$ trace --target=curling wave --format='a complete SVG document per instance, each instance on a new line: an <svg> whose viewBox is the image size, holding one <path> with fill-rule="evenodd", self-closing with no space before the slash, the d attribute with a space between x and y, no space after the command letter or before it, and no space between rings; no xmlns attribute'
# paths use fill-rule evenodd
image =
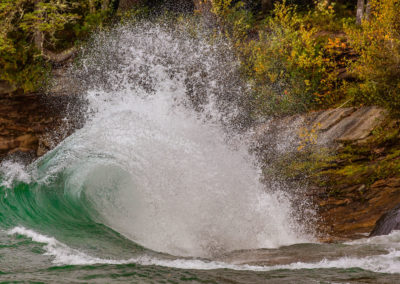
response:
<svg viewBox="0 0 400 284"><path fill-rule="evenodd" d="M18 164L2 163L3 174L1 191L0 226L10 229L18 225L34 229L49 235L89 242L93 239L121 241L124 237L148 249L179 256L195 256L206 257L238 249L271 248L307 241L301 226L294 221L290 199L280 190L279 184L274 188L266 188L260 181L260 171L253 157L248 153L245 134L237 135L230 125L239 121L243 112L241 101L246 92L246 86L240 80L237 66L227 44L219 39L210 44L209 38L199 32L193 36L188 28L175 28L154 24L137 24L116 28L93 39L92 46L84 51L79 66L72 69L71 78L86 102L83 109L86 118L84 126L39 160L24 169Z"/></svg>

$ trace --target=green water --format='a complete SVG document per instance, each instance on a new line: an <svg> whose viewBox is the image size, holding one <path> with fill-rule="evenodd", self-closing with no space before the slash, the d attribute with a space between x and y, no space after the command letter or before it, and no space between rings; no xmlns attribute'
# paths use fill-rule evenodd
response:
<svg viewBox="0 0 400 284"><path fill-rule="evenodd" d="M41 243L33 242L28 238L16 235L11 237L2 236L0 252L1 257L0 264L2 268L0 277L1 281L28 281L50 283L108 283L112 282L135 283L396 283L400 275L392 274L374 273L358 268L338 269L334 268L326 269L303 269L297 270L279 269L266 272L248 271L240 271L229 269L213 269L209 270L193 269L180 269L155 265L142 265L133 263L116 265L110 264L75 265L56 265L52 263L53 257L44 255L45 251Z"/></svg>
<svg viewBox="0 0 400 284"><path fill-rule="evenodd" d="M0 235L0 280L6 282L80 283L109 283L113 282L132 283L396 283L400 278L398 272L400 265L398 254L388 257L389 250L400 240L400 235L379 238L374 242L365 242L345 244L301 244L273 249L234 252L218 256L213 259L181 258L148 250L127 239L96 220L94 209L88 207L84 196L77 200L63 193L64 180L61 174L45 186L37 183L16 183L12 189L1 188L0 211L1 230ZM368 266L373 270L385 270L390 273L381 273L368 270ZM314 264L316 267L304 269L300 267ZM357 267L357 263L363 268Z"/></svg>

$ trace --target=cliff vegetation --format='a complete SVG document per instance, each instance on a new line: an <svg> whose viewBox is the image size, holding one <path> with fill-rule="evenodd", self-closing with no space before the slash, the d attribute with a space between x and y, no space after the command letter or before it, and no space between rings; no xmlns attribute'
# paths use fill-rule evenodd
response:
<svg viewBox="0 0 400 284"><path fill-rule="evenodd" d="M256 116L271 115L284 115L344 105L378 105L389 109L394 115L398 115L400 107L400 2L396 0L372 0L355 2L346 0L335 2L328 0L314 1L282 1L248 0L242 1L226 0L182 1L74 0L1 0L0 7L0 79L15 88L21 88L26 92L37 90L43 83L51 67L64 61L73 55L80 43L94 30L103 28L113 22L120 21L122 12L135 16L149 10L155 11L166 7L174 11L195 8L195 12L212 15L205 18L224 32L232 41L242 62L243 71L251 82L254 92L251 101Z"/></svg>

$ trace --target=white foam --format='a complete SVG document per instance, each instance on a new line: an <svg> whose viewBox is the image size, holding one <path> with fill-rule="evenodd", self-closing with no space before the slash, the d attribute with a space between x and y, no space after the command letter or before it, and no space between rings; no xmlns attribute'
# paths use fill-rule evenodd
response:
<svg viewBox="0 0 400 284"><path fill-rule="evenodd" d="M337 268L341 269L358 268L379 273L392 273L390 274L400 273L400 231L395 231L388 235L357 240L347 243L347 245L357 246L359 250L365 249L369 246L373 246L388 250L386 254L373 255L364 257L342 257L335 259L324 259L318 262L309 263L305 262L298 262L285 265L260 266L250 265L235 265L222 262L180 259L174 260L163 260L144 257L135 261L144 265L156 265L180 268L183 269L203 269L205 270L225 268L235 270L264 271L269 271L283 269L293 270L306 269L324 269Z"/></svg>
<svg viewBox="0 0 400 284"><path fill-rule="evenodd" d="M207 261L192 259L177 259L173 260L167 259L162 259L146 256L142 256L125 260L108 259L93 257L76 249L71 248L52 237L47 236L21 226L18 226L6 232L10 235L18 234L32 239L32 241L45 244L44 248L46 252L43 254L54 257L53 263L59 265L82 265L105 264L123 264L134 263L144 265L156 265L184 269L202 269L206 270L223 268L238 269L243 269L248 266L241 266L231 265L220 262ZM255 266L254 269L258 269Z"/></svg>
<svg viewBox="0 0 400 284"><path fill-rule="evenodd" d="M0 164L0 172L2 179L2 183L1 181L0 186L2 186L6 188L11 188L15 181L21 182L28 183L31 181L31 177L25 166L23 164L6 160L1 163Z"/></svg>
<svg viewBox="0 0 400 284"><path fill-rule="evenodd" d="M90 256L76 249L71 248L55 239L55 238L40 234L32 230L19 226L12 229L7 232L10 236L16 234L25 236L31 239L35 242L43 243L45 244L44 248L46 252L44 255L48 255L54 257L53 263L57 264L72 265L97 264L97 263L112 264L116 264L121 263L118 261L98 258Z"/></svg>
<svg viewBox="0 0 400 284"><path fill-rule="evenodd" d="M378 245L389 248L393 248L400 249L400 231L396 230L389 233L391 234L386 235L376 236L368 238L363 238L346 242L345 244L352 245Z"/></svg>
<svg viewBox="0 0 400 284"><path fill-rule="evenodd" d="M104 264L123 264L134 263L142 265L154 265L182 269L214 270L215 269L227 269L249 271L269 271L281 269L297 270L302 269L318 269L341 268L345 269L352 268L359 268L375 272L384 273L400 273L400 250L388 249L388 253L384 254L359 258L343 257L332 260L325 259L318 262L312 263L298 262L286 265L261 266L249 265L237 265L221 262L196 259L185 259L181 258L175 259L162 259L145 255L134 258L123 260L96 258L88 255L76 249L73 249L53 238L38 233L20 226L7 231L9 235L18 234L23 235L37 242L45 244L44 248L46 251L45 255L49 255L54 257L53 263L60 265L81 265ZM386 239L386 245L392 244L393 236L399 237L400 232L396 232L388 236L380 237L379 240ZM377 238L371 238L368 243L373 245Z"/></svg>
<svg viewBox="0 0 400 284"><path fill-rule="evenodd" d="M386 254L379 255L373 256L369 256L361 258L344 257L334 260L329 260L325 259L319 262L315 263L308 263L300 262L288 265L274 266L271 267L267 270L284 269L313 269L336 268L340 268L344 269L353 268L359 268L375 272L384 273L400 273L400 263L399 259L400 255L400 251L393 250Z"/></svg>

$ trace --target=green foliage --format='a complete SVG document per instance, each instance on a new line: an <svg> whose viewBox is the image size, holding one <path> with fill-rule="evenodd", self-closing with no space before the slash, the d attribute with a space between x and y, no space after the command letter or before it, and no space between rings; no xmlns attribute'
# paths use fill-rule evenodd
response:
<svg viewBox="0 0 400 284"><path fill-rule="evenodd" d="M44 81L49 66L38 54L37 50L28 43L21 41L17 44L13 45L13 52L4 52L0 51L0 64L1 68L0 73L0 79L5 80L13 84L22 88L26 91L33 91L37 89L37 84Z"/></svg>
<svg viewBox="0 0 400 284"><path fill-rule="evenodd" d="M252 100L255 116L271 115L283 115L340 105L344 102L356 105L379 105L391 110L393 114L400 115L400 2L396 0L370 0L371 14L368 20L364 20L361 26L355 26L354 6L351 11L346 5L325 1L318 1L306 11L285 2L276 2L275 8L268 17L264 15L262 19L247 10L243 1L219 0L212 2L213 6L212 10L217 16L220 25L232 41L242 62L244 72L253 86L254 94ZM356 80L344 81L352 77L342 78L338 75L347 70Z"/></svg>
<svg viewBox="0 0 400 284"><path fill-rule="evenodd" d="M5 80L13 84L22 85L27 90L33 90L33 82L41 77L41 72L37 72L36 64L37 64L41 61L36 58L37 53L30 43L31 39L19 28L20 20L23 16L22 12L26 9L33 6L26 1L19 0L17 1L3 0L0 4L0 23L2 27L0 34L0 79Z"/></svg>
<svg viewBox="0 0 400 284"><path fill-rule="evenodd" d="M244 2L238 2L232 6L230 1L214 1L214 12L219 16L243 63L243 68L253 85L254 94L253 98L254 112L255 116L272 115L282 115L291 114L334 104L342 99L342 94L338 87L342 81L337 77L339 68L343 65L345 59L337 56L344 48L342 40L331 36L320 36L321 31L330 25L335 16L333 7L317 3L315 8L308 12L299 12L296 5L290 5L285 2L276 4L272 14L261 21L256 22L250 13L244 10Z"/></svg>
<svg viewBox="0 0 400 284"><path fill-rule="evenodd" d="M35 1L29 0L0 0L0 24L2 28L0 32L0 80L5 80L27 92L37 90L45 78L50 66L43 55L43 48L56 52L72 46L75 41L85 37L91 30L101 27L111 14L111 8L102 6L105 1L95 0L39 0ZM109 1L110 6L113 1Z"/></svg>
<svg viewBox="0 0 400 284"><path fill-rule="evenodd" d="M119 13L120 20L122 23L127 22L141 20L145 19L150 17L150 8L144 5L138 5L132 9L122 12L124 13Z"/></svg>
<svg viewBox="0 0 400 284"><path fill-rule="evenodd" d="M389 109L400 116L400 0L370 0L372 15L359 26L355 26L354 7L327 1L317 1L307 8L277 1L274 9L268 13L258 13L263 1L209 0L199 1L211 6L211 12L215 14L219 26L232 42L241 61L243 71L253 88L253 95L248 104L253 106L254 116L275 115L284 115L341 105L345 101L357 105L379 105ZM117 0L0 0L0 80L5 80L28 92L38 88L43 80L51 64L43 55L43 48L57 53L72 46L89 35L93 30L101 28L111 22ZM150 12L146 6L141 5L116 17L123 21L127 21L148 16ZM339 78L339 74L348 68L356 80L347 82ZM38 45L37 36L39 32L43 35L42 46ZM353 54L351 60L346 55Z"/></svg>
<svg viewBox="0 0 400 284"><path fill-rule="evenodd" d="M90 32L97 28L101 28L110 16L110 10L101 10L91 13L87 14L84 18L83 22L77 23L73 26L73 30L77 38L81 38L88 35Z"/></svg>
<svg viewBox="0 0 400 284"><path fill-rule="evenodd" d="M351 66L351 70L360 81L350 85L348 89L348 93L357 104L373 104L382 106L392 110L395 114L400 115L400 12L400 1L396 0L370 0L371 10L370 20L363 20L361 27L356 27L349 25L346 26L346 30L350 38L351 45L360 56Z"/></svg>
<svg viewBox="0 0 400 284"><path fill-rule="evenodd" d="M248 36L250 31L254 28L255 20L253 14L244 8L245 6L244 2L240 1L233 5L232 4L232 0L216 0L212 2L212 12L218 17L220 26L225 30L227 36L233 40L238 42L235 43L240 46L240 41L245 40Z"/></svg>
<svg viewBox="0 0 400 284"><path fill-rule="evenodd" d="M21 30L29 35L34 33L37 31L43 32L47 37L50 42L56 41L55 34L57 32L64 29L64 26L68 23L72 23L79 19L80 16L72 12L73 7L80 4L74 3L70 3L66 1L49 0L49 2L38 2L35 6L33 10L29 11L24 11L22 18L19 22L18 25Z"/></svg>

